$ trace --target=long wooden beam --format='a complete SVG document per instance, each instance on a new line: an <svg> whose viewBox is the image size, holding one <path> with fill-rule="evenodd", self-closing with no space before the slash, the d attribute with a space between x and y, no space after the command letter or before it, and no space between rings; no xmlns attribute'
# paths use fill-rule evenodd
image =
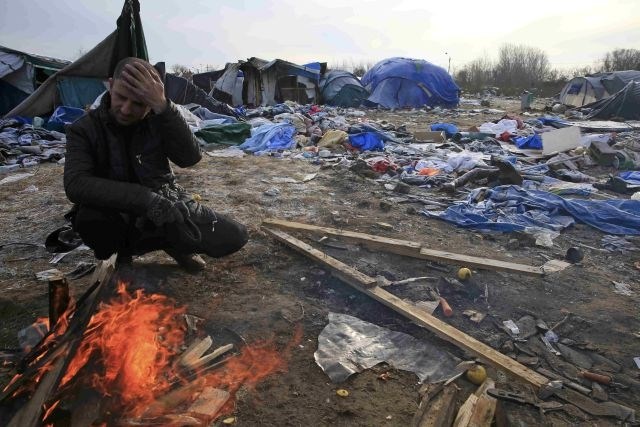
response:
<svg viewBox="0 0 640 427"><path fill-rule="evenodd" d="M536 276L540 276L565 269L570 264L563 261L555 260L550 261L540 267L481 257L472 256L433 249L426 248L423 244L411 241L389 238L344 230L276 219L268 219L263 221L264 226L285 230L320 233L362 244L373 250L381 250L397 254L416 258L481 269L502 271Z"/></svg>
<svg viewBox="0 0 640 427"><path fill-rule="evenodd" d="M516 377L536 387L540 387L548 382L547 378L530 369L448 324L399 298L380 287L370 285L376 281L370 277L282 231L264 227L263 230L276 239L304 255L321 263L332 270L333 274L349 285L366 294L416 323L426 328L441 338L480 358L498 369L504 370Z"/></svg>

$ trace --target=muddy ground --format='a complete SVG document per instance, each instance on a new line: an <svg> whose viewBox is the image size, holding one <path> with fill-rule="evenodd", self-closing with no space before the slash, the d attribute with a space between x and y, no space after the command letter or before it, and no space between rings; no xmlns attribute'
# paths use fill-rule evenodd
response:
<svg viewBox="0 0 640 427"><path fill-rule="evenodd" d="M422 204L393 203L393 196L379 182L356 174L343 167L314 164L310 161L248 156L239 160L205 157L195 168L175 170L181 185L201 196L206 204L247 224L252 239L241 252L220 260L208 259L209 267L201 274L189 275L178 269L162 251L135 259L137 285L170 295L195 315L205 318L207 328L230 327L250 342L266 338L274 339L283 350L292 339L297 325L303 327L303 339L293 347L287 371L271 376L254 390L241 390L233 413L239 426L268 425L407 426L418 408L420 383L414 374L396 370L384 364L355 375L340 384L333 384L313 360L319 334L326 324L328 312L346 313L394 330L405 332L445 349L464 360L472 357L334 278L324 268L269 238L259 227L264 218L278 218L421 242L431 248L540 266L550 258L562 259L569 247L582 245L584 262L543 278L474 269L472 284L479 289L489 288L488 302L450 291L447 295L455 315L444 319L439 308L434 314L477 339L514 356L505 333L496 326L509 318L516 320L528 313L553 325L571 311L574 316L556 331L563 337L573 339L577 348L595 351L621 364L627 377L638 380L639 371L631 358L640 356L640 320L638 314L639 271L633 266L640 258L639 252L622 254L600 251L601 232L580 224L557 237L552 248L539 247L521 235L471 232L419 214ZM0 249L0 347L17 348L16 333L39 316L47 316L47 283L35 280L34 273L54 267L48 263L50 256L41 246L48 233L64 224L63 214L70 208L62 187L63 166L48 163L37 168L33 177L0 186ZM305 241L372 276L383 275L392 280L418 276L455 277L458 266L431 263L399 256L372 252L354 245L324 245L305 235ZM487 114L443 117L421 111L369 112L367 117L418 130L437 120L469 125L501 117ZM561 412L541 416L535 408L509 403L506 411L523 425L613 425L616 421L600 418L581 420ZM632 388L611 390L610 398L640 410L640 393ZM56 266L67 273L80 261L94 262L91 251L71 253ZM420 285L388 287L393 294L412 300L425 299ZM481 324L475 324L461 313L468 308L489 314ZM633 296L616 295L612 281L628 283L634 292ZM76 298L87 288L89 277L70 282ZM491 375L501 385L526 390L491 369ZM460 404L475 387L459 378ZM281 183L283 176L298 179L315 172L318 176L305 183ZM412 186L411 195L427 194L437 200L444 195ZM516 102L503 101L495 106L515 111ZM549 361L540 350L540 365L549 368ZM350 391L345 399L335 394L340 388ZM264 193L275 187L280 191L275 197ZM4 369L1 381L7 383L9 371ZM388 381L378 378L384 372L391 373ZM23 191L34 185L38 191Z"/></svg>

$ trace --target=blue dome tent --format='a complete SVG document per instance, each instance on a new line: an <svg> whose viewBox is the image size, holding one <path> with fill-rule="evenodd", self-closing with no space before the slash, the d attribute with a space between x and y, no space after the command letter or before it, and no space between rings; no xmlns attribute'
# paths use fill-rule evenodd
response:
<svg viewBox="0 0 640 427"><path fill-rule="evenodd" d="M455 107L459 102L459 88L445 69L423 60L397 57L383 60L374 65L362 78L362 84L370 93L367 103L381 106L385 108L394 108L432 106Z"/></svg>

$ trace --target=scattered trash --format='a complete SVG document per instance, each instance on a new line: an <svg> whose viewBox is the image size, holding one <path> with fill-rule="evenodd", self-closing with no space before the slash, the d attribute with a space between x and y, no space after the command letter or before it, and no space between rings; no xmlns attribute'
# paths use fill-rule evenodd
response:
<svg viewBox="0 0 640 427"><path fill-rule="evenodd" d="M518 327L513 320L506 320L508 321L503 321L503 324L507 330L512 336L516 336L520 334L520 331Z"/></svg>
<svg viewBox="0 0 640 427"><path fill-rule="evenodd" d="M476 385L480 385L486 380L487 376L486 369L481 365L477 364L472 367L466 371L466 378L472 383Z"/></svg>
<svg viewBox="0 0 640 427"><path fill-rule="evenodd" d="M471 270L469 268L463 267L459 269L457 275L460 280L467 280L471 278L472 274Z"/></svg>
<svg viewBox="0 0 640 427"><path fill-rule="evenodd" d="M34 176L34 174L30 173L16 173L18 174L10 175L0 180L0 185L16 182L21 180L27 178Z"/></svg>
<svg viewBox="0 0 640 427"><path fill-rule="evenodd" d="M582 249L575 247L570 247L567 251L565 255L565 259L569 262L573 264L579 263L583 260L584 256Z"/></svg>
<svg viewBox="0 0 640 427"><path fill-rule="evenodd" d="M465 310L464 312L463 310L463 315L467 316L469 319L475 323L479 324L480 323L486 318L486 314L473 310Z"/></svg>
<svg viewBox="0 0 640 427"><path fill-rule="evenodd" d="M323 330L318 338L318 349L314 355L316 362L334 383L343 381L353 374L372 367L381 362L386 362L398 369L408 370L415 373L421 381L435 382L449 378L458 361L455 357L437 348L403 333L392 331L344 314L329 313L329 323Z"/></svg>
<svg viewBox="0 0 640 427"><path fill-rule="evenodd" d="M274 197L278 196L280 194L280 190L277 188L273 187L269 189L268 189L263 192L263 194L267 196Z"/></svg>
<svg viewBox="0 0 640 427"><path fill-rule="evenodd" d="M336 392L337 395L341 397L347 397L349 396L349 392L347 390L343 389L338 389Z"/></svg>
<svg viewBox="0 0 640 427"><path fill-rule="evenodd" d="M614 293L621 295L628 296L632 296L635 294L634 293L629 284L622 282L611 281L614 285Z"/></svg>

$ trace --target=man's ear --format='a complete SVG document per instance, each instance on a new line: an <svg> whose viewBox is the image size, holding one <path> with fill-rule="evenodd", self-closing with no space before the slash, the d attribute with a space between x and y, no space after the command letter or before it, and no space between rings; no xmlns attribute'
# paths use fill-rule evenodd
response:
<svg viewBox="0 0 640 427"><path fill-rule="evenodd" d="M110 93L113 86L113 78L109 78L108 81L108 90Z"/></svg>

